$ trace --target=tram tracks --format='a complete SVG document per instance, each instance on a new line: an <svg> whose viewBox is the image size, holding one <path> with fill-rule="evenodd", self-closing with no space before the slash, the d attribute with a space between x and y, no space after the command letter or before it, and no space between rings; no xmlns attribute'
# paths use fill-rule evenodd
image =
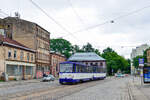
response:
<svg viewBox="0 0 150 100"><path fill-rule="evenodd" d="M62 85L55 87L43 90L44 91L36 91L35 93L24 95L19 95L16 97L8 99L10 100L59 100L59 99L64 97L67 96L71 95L84 89L95 86L99 84L102 84L106 82L109 82L111 79L108 80L108 79L100 81L95 81L87 82L82 84L72 85Z"/></svg>

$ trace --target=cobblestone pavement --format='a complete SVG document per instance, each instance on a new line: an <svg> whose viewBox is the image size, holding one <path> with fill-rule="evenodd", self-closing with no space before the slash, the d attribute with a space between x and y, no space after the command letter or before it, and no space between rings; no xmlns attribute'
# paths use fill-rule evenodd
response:
<svg viewBox="0 0 150 100"><path fill-rule="evenodd" d="M97 84L96 86L90 87L74 94L64 97L58 100L129 100L129 96L128 91L127 84L130 79L131 78L126 78L116 79L114 78L113 80L102 84Z"/></svg>
<svg viewBox="0 0 150 100"><path fill-rule="evenodd" d="M131 77L122 78L118 78L112 77L114 78L108 78L104 80L101 80L83 83L75 85L60 85L58 82L58 80L53 82L42 82L38 81L24 82L20 82L23 84L17 84L13 85L13 88L10 84L9 87L1 87L0 90L0 100L130 100L129 95L128 89L128 85L129 79L131 82Z"/></svg>
<svg viewBox="0 0 150 100"><path fill-rule="evenodd" d="M11 97L15 97L17 95L25 95L30 94L35 92L40 91L53 87L55 87L61 85L57 82L59 81L57 80L53 82L52 81L50 82L41 82L41 80L31 80L27 81L13 82L0 83L0 100L3 100L4 98Z"/></svg>
<svg viewBox="0 0 150 100"><path fill-rule="evenodd" d="M88 82L75 85L59 85L58 81L57 81L51 85L53 83L46 83L48 82L43 83L45 86L49 84L52 87L46 89L46 88L41 91L37 91L35 90L37 89L33 90L36 91L36 92L25 94L27 92L24 92L24 94L17 93L16 95L12 96L8 96L8 98L4 98L1 100L130 100L129 96L128 87L128 83L131 79L130 77L122 78L116 78L112 77L114 78L108 78L104 80L100 80L96 81ZM35 86L37 86L42 83L35 83L38 84ZM32 86L35 84L31 85ZM23 85L20 87L21 88ZM39 87L41 87L40 85Z"/></svg>

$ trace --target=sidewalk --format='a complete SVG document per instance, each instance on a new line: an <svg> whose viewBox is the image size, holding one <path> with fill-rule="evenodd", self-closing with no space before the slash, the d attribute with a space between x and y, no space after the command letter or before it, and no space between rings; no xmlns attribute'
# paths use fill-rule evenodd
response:
<svg viewBox="0 0 150 100"><path fill-rule="evenodd" d="M146 94L142 92L144 91L140 90L143 88L144 84L141 84L141 80L140 77L135 77L134 79L130 80L128 85L129 91L130 96L131 96L130 100L150 100L146 95ZM150 88L149 89L150 91ZM149 93L148 92L148 94L149 94Z"/></svg>
<svg viewBox="0 0 150 100"><path fill-rule="evenodd" d="M18 85L22 85L28 83L36 83L41 81L41 79L34 79L30 80L26 80L12 81L4 82L0 82L0 88L4 87L8 87Z"/></svg>

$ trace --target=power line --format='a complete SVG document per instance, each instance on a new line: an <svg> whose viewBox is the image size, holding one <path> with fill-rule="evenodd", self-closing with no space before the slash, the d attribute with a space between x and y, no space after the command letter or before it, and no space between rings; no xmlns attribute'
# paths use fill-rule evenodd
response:
<svg viewBox="0 0 150 100"><path fill-rule="evenodd" d="M0 14L0 16L5 17L4 15Z"/></svg>
<svg viewBox="0 0 150 100"><path fill-rule="evenodd" d="M5 16L9 16L9 15L0 9L0 13L4 14Z"/></svg>
<svg viewBox="0 0 150 100"><path fill-rule="evenodd" d="M79 20L79 23L80 21L82 25L85 26L86 26L84 22L80 16L74 8L72 3L71 0L68 0L69 3L74 13ZM90 32L88 30L85 31Z"/></svg>
<svg viewBox="0 0 150 100"><path fill-rule="evenodd" d="M77 12L74 8L72 2L71 4L71 0L67 0L72 9L74 13L82 24L83 25L85 25L84 22Z"/></svg>
<svg viewBox="0 0 150 100"><path fill-rule="evenodd" d="M77 37L76 37L64 27L51 16L38 5L34 2L31 0L29 0L33 5L41 11L50 19L54 22L56 23L54 24L56 24L62 29L66 32L73 36L73 37L77 39Z"/></svg>
<svg viewBox="0 0 150 100"><path fill-rule="evenodd" d="M114 23L116 21L114 20L119 20L120 19L131 15L139 12L145 9L150 7L150 5L146 6L142 8L136 10L126 14L115 18L111 20L106 21L100 24L99 24L85 28L86 29L81 29L77 31L73 32L73 34L81 32L95 28L106 24L109 23ZM69 35L69 34L65 35L62 37L65 37Z"/></svg>

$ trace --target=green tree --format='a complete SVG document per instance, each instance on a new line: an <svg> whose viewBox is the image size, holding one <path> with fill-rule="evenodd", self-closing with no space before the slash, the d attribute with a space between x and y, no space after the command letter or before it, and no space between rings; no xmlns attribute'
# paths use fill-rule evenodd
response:
<svg viewBox="0 0 150 100"><path fill-rule="evenodd" d="M74 45L73 48L73 53L80 52L85 52L81 49L80 48L78 45Z"/></svg>
<svg viewBox="0 0 150 100"><path fill-rule="evenodd" d="M129 59L127 59L128 65L125 69L125 73L130 73L131 69L131 60Z"/></svg>
<svg viewBox="0 0 150 100"><path fill-rule="evenodd" d="M82 50L85 52L94 52L94 49L90 43L85 44L87 45L83 45Z"/></svg>
<svg viewBox="0 0 150 100"><path fill-rule="evenodd" d="M102 55L102 57L106 59L107 67L107 73L110 75L112 75L112 70L113 72L114 73L115 73L119 70L122 70L120 71L125 72L125 70L126 70L128 65L128 61L123 57L117 54L112 48L108 47L109 48L104 49Z"/></svg>
<svg viewBox="0 0 150 100"><path fill-rule="evenodd" d="M139 67L139 58L144 58L142 55L140 56L136 56L138 57L133 58L133 67L134 65L136 69L137 68Z"/></svg>
<svg viewBox="0 0 150 100"><path fill-rule="evenodd" d="M147 52L150 48L149 48L145 50L143 54L144 62L145 63L147 63Z"/></svg>
<svg viewBox="0 0 150 100"><path fill-rule="evenodd" d="M97 55L101 56L101 54L99 50L97 49L94 50L94 51Z"/></svg>
<svg viewBox="0 0 150 100"><path fill-rule="evenodd" d="M64 54L66 58L68 58L72 55L73 49L73 48L72 44L68 41L64 39L60 38L56 39L51 39L50 41L50 45L51 51L60 52L58 53Z"/></svg>

